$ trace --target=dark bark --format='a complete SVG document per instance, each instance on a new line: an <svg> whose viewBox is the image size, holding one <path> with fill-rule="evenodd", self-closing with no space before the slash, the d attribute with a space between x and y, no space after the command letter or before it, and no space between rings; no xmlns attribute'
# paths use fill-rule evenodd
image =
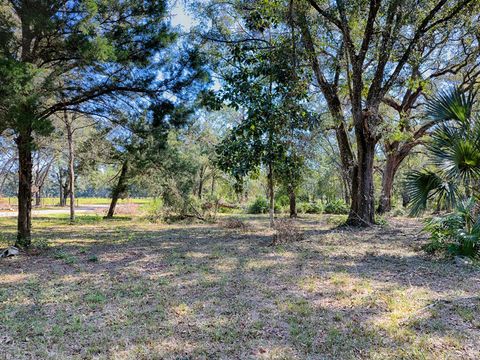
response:
<svg viewBox="0 0 480 360"><path fill-rule="evenodd" d="M32 173L33 166L32 155L32 147L33 139L31 129L26 129L19 134L16 140L18 150L19 164L18 199L18 213L17 240L15 245L22 248L28 248L31 244L31 220L32 198L32 182L33 178Z"/></svg>
<svg viewBox="0 0 480 360"><path fill-rule="evenodd" d="M344 176L342 176L342 181L343 197L346 204L349 205L351 200L350 197L351 183L350 179L349 179Z"/></svg>
<svg viewBox="0 0 480 360"><path fill-rule="evenodd" d="M202 165L200 169L199 177L198 194L198 198L202 200L204 182L205 181L204 177L205 173L205 167Z"/></svg>
<svg viewBox="0 0 480 360"><path fill-rule="evenodd" d="M295 189L291 186L290 185L289 192L289 202L290 218L296 218L297 216L296 200L296 196Z"/></svg>
<svg viewBox="0 0 480 360"><path fill-rule="evenodd" d="M70 222L75 222L75 180L74 157L73 131L72 125L68 116L67 112L65 110L64 115L64 120L67 132L67 138L69 154L69 169L68 173L70 186L69 187L70 209Z"/></svg>
<svg viewBox="0 0 480 360"><path fill-rule="evenodd" d="M274 223L274 187L273 170L273 166L271 162L269 162L268 169L268 187L269 207L269 219L270 227L272 227L273 229Z"/></svg>
<svg viewBox="0 0 480 360"><path fill-rule="evenodd" d="M36 207L40 207L41 205L41 198L42 200L41 192L41 188L38 188L38 189L35 194L35 205Z"/></svg>
<svg viewBox="0 0 480 360"><path fill-rule="evenodd" d="M372 122L371 115L367 113L360 114L363 126L356 125L357 152L358 164L354 170L352 181L352 191L351 195L352 199L349 216L346 223L351 226L369 226L375 223L374 194L373 173L376 139L372 137L368 130L368 124Z"/></svg>
<svg viewBox="0 0 480 360"><path fill-rule="evenodd" d="M128 186L127 181L127 176L129 165L126 159L122 165L122 166L117 185L116 185L112 191L112 197L111 202L106 218L113 218L118 200L127 190Z"/></svg>
<svg viewBox="0 0 480 360"><path fill-rule="evenodd" d="M63 176L62 171L63 170L59 169L58 177L59 185L59 206L63 207L64 205L65 207L64 197L64 193L63 188L64 190L63 180Z"/></svg>
<svg viewBox="0 0 480 360"><path fill-rule="evenodd" d="M396 165L397 161L395 156L387 155L385 167L383 171L382 182L382 189L379 204L377 210L378 214L382 214L390 211L392 207L391 200L393 187L393 183L397 167Z"/></svg>
<svg viewBox="0 0 480 360"><path fill-rule="evenodd" d="M329 111L336 123L334 128L340 156L342 168L342 175L347 182L351 187L351 181L355 165L355 160L345 124L345 120L340 99L338 92L338 88L336 83L329 83L322 72L320 64L318 60L313 40L305 15L301 15L300 24L303 42L309 56L309 60L316 80L326 101Z"/></svg>
<svg viewBox="0 0 480 360"><path fill-rule="evenodd" d="M399 167L403 161L409 154L412 148L420 142L413 142L413 141L403 145L402 147L398 148L398 146L387 146L387 149L390 150L387 156L385 166L383 171L382 184L382 190L378 208L377 207L377 211L380 215L391 210L392 206L391 202L393 187L395 176Z"/></svg>
<svg viewBox="0 0 480 360"><path fill-rule="evenodd" d="M64 187L63 196L63 206L66 206L67 204L67 200L69 196L70 191L69 182L68 178L67 178L63 186Z"/></svg>

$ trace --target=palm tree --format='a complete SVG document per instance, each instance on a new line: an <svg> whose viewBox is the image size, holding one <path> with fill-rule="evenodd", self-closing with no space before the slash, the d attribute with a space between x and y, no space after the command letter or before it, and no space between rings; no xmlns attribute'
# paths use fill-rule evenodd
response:
<svg viewBox="0 0 480 360"><path fill-rule="evenodd" d="M479 192L477 186L480 179L480 123L478 114L473 114L476 91L465 92L455 88L439 95L429 102L427 109L429 116L438 124L431 135L430 141L426 145L430 158L431 170L414 171L408 174L406 185L411 198L411 214L416 215L425 209L428 200L436 200L438 207L442 204L451 209L458 201L474 196L478 198Z"/></svg>

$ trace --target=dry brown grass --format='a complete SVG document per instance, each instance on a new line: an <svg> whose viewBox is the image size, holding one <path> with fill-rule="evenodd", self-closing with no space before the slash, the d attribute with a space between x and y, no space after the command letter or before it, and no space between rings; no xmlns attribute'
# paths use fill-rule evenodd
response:
<svg viewBox="0 0 480 360"><path fill-rule="evenodd" d="M284 244L301 241L305 239L305 235L303 231L299 228L298 224L295 219L290 219L282 218L275 220L274 228L275 232L273 236L272 245L277 245Z"/></svg>
<svg viewBox="0 0 480 360"><path fill-rule="evenodd" d="M78 224L70 226L67 218L45 217L34 222L36 241L49 240L52 248L38 256L23 256L0 261L0 359L325 359L478 359L480 350L480 272L478 268L458 267L451 261L433 260L414 250L423 242L418 238L419 224L409 219L392 219L390 226L352 231L335 227L323 217L307 217L298 220L297 225L307 241L294 241L270 247L272 233L264 215L240 219L252 225L254 231L242 232L208 224L182 225L164 225L124 219L104 221L99 217L79 216ZM14 239L15 225L13 220L0 218L0 248Z"/></svg>
<svg viewBox="0 0 480 360"><path fill-rule="evenodd" d="M237 218L228 218L221 221L220 220L220 224L223 228L228 229L235 229L239 230L244 231L252 227L248 224L248 223Z"/></svg>
<svg viewBox="0 0 480 360"><path fill-rule="evenodd" d="M134 203L128 203L124 204L118 204L115 209L115 215L127 215L134 216L139 214L139 212L140 204ZM107 208L99 208L95 210L96 215L105 216L108 210Z"/></svg>

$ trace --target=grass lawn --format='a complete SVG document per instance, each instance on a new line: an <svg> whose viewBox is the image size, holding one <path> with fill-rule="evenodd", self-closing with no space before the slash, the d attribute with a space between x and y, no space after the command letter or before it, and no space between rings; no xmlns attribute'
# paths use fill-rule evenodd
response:
<svg viewBox="0 0 480 360"><path fill-rule="evenodd" d="M265 216L243 217L251 226L243 231L227 229L220 224L185 224L165 225L124 218L108 222L97 216L80 216L77 225L69 225L66 216L38 218L34 220L34 236L39 247L49 247L39 254L0 260L0 359L383 359L480 359L480 272L478 268L458 267L451 261L430 259L417 249L425 241L417 221L406 219L391 219L387 226L355 231L335 228L334 218L325 216L305 217L298 221L305 234L305 240L293 244L269 246L272 237ZM15 224L13 219L0 218L0 248L14 239Z"/></svg>

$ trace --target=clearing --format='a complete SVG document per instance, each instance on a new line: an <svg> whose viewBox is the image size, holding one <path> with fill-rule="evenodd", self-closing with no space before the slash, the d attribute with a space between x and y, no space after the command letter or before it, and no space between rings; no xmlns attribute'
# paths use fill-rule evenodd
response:
<svg viewBox="0 0 480 360"><path fill-rule="evenodd" d="M310 216L297 220L305 234L305 241L269 247L272 239L265 216L243 217L251 226L243 230L227 229L220 224L156 224L125 218L107 222L98 216L80 216L77 225L69 225L65 215L34 219L36 245L49 248L38 254L0 260L0 359L360 359L478 359L480 355L480 269L473 267L457 267L452 261L430 258L417 249L425 241L417 221L409 219L390 219L386 226L354 231L336 228L338 217ZM0 223L0 248L14 239L15 219L1 218Z"/></svg>

